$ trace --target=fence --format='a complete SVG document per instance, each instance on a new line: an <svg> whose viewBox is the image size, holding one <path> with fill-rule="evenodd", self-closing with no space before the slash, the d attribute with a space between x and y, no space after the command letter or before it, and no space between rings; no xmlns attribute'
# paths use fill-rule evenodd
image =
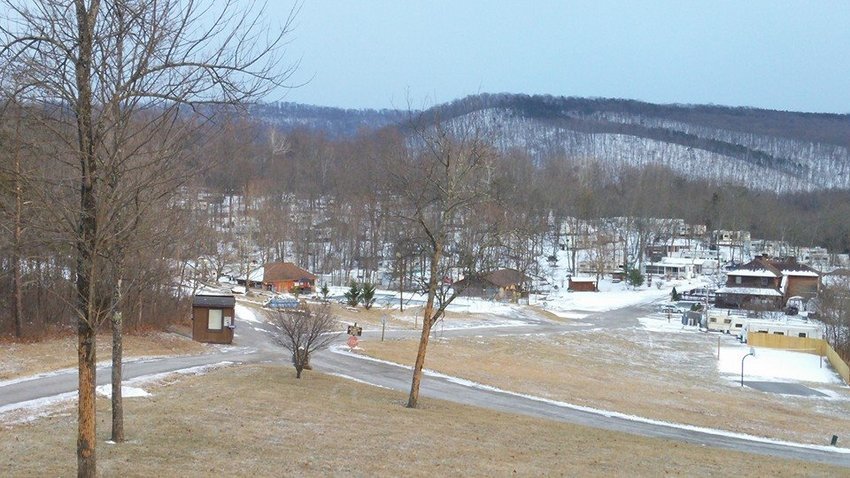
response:
<svg viewBox="0 0 850 478"><path fill-rule="evenodd" d="M850 384L850 368L847 363L842 360L834 349L828 344L826 346L826 357L829 359L830 363L836 371L843 379L845 383Z"/></svg>
<svg viewBox="0 0 850 478"><path fill-rule="evenodd" d="M844 362L831 346L824 339L804 338L764 333L755 333L751 332L747 334L747 343L752 346L781 349L815 354L821 356L826 356L834 370L841 376L845 383L850 384L850 366Z"/></svg>
<svg viewBox="0 0 850 478"><path fill-rule="evenodd" d="M747 344L753 346L789 350L810 353L822 356L826 355L825 347L828 345L824 340L812 338L803 338L785 335L772 334L755 332L749 332L747 335Z"/></svg>

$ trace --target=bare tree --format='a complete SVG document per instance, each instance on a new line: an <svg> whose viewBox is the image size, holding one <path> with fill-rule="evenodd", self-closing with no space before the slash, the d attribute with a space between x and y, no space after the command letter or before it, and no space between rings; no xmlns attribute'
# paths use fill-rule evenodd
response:
<svg viewBox="0 0 850 478"><path fill-rule="evenodd" d="M409 153L389 166L391 194L400 199L399 217L414 224L424 239L423 255L427 258L427 272L424 276L427 295L423 316L422 332L413 371L412 383L407 406L412 409L417 406L423 367L431 329L457 295L457 290L451 291L448 296L442 295L445 273L452 268L446 264L454 258L447 250L456 240L461 218L477 203L483 200L488 192L487 185L490 179L490 169L494 155L493 150L483 140L473 125L454 125L455 134L447 125L437 122L433 127L421 129Z"/></svg>
<svg viewBox="0 0 850 478"><path fill-rule="evenodd" d="M336 316L331 312L329 304L314 306L302 306L296 309L282 309L277 311L273 317L273 323L278 327L277 342L292 354L292 362L296 372L296 377L300 379L304 369L310 369L309 363L310 357L313 353L330 345L339 335L336 331L339 326Z"/></svg>
<svg viewBox="0 0 850 478"><path fill-rule="evenodd" d="M845 359L850 357L850 276L835 275L829 277L831 281L823 286L817 298L818 308L818 318L825 326L825 337L829 344Z"/></svg>
<svg viewBox="0 0 850 478"><path fill-rule="evenodd" d="M116 278L102 275L110 268L120 272L120 248L115 239L126 235L137 223L135 216L147 208L139 201L140 209L114 224L110 222L122 206L140 199L132 188L122 188L128 174L145 171L146 166L174 156L187 129L198 123L185 120L184 106L214 103L235 104L256 98L288 79L292 68L280 68L280 48L289 23L278 29L266 29L264 12L252 3L242 5L233 0L227 2L164 0L39 0L4 0L0 32L0 85L15 99L29 108L66 148L55 160L75 172L78 206L61 211L70 239L75 245L76 310L78 318L79 387L77 456L79 477L96 475L95 434L95 342L97 326L110 316L116 302ZM153 181L166 181L171 190L180 183L170 175Z"/></svg>

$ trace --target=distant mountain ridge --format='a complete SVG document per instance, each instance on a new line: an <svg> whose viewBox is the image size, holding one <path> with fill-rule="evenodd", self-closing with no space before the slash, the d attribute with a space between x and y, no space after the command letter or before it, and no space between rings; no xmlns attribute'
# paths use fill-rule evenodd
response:
<svg viewBox="0 0 850 478"><path fill-rule="evenodd" d="M550 154L577 158L591 158L614 170L625 165L637 167L662 164L680 175L783 192L837 188L850 190L850 115L787 112L761 109L707 105L660 105L631 100L561 97L544 95L480 94L437 106L423 112L392 110L348 110L283 103L258 107L254 114L260 119L286 129L301 127L324 131L331 137L349 137L360 131L395 125L408 125L417 118L427 122L438 116L441 120L460 124L470 120L477 121L495 144L502 149L520 149L536 159Z"/></svg>

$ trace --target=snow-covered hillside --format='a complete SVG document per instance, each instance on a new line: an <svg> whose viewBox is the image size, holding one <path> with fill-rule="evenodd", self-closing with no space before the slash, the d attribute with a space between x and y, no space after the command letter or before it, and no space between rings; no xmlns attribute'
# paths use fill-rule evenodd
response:
<svg viewBox="0 0 850 478"><path fill-rule="evenodd" d="M626 166L641 168L651 165L663 166L680 175L778 192L808 191L833 188L850 189L850 116L815 114L698 105L657 105L627 100L574 98L501 94L481 94L434 107L426 111L372 110L346 110L285 103L259 106L254 109L256 118L286 130L300 127L327 132L331 137L352 136L360 132L396 125L405 130L417 121L446 120L465 127L472 123L502 150L520 149L536 160L553 155L579 160L594 161L611 172Z"/></svg>

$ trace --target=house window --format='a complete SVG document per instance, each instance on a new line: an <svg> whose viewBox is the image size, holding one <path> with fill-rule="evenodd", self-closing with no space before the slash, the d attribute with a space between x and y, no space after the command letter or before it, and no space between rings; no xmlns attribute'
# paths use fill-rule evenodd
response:
<svg viewBox="0 0 850 478"><path fill-rule="evenodd" d="M807 334L805 333L798 333L798 337L805 338L807 337Z"/></svg>
<svg viewBox="0 0 850 478"><path fill-rule="evenodd" d="M724 319L724 324L731 324L731 319Z"/></svg>
<svg viewBox="0 0 850 478"><path fill-rule="evenodd" d="M772 333L775 335L785 335L784 332L777 332L779 331Z"/></svg>
<svg viewBox="0 0 850 478"><path fill-rule="evenodd" d="M736 284L740 285L742 282L742 277L740 276L735 276L735 284Z"/></svg>
<svg viewBox="0 0 850 478"><path fill-rule="evenodd" d="M763 286L767 286L768 284L768 278L764 277L765 278L761 278L761 285Z"/></svg>
<svg viewBox="0 0 850 478"><path fill-rule="evenodd" d="M209 309L208 314L208 330L221 330L223 327L223 314L221 309Z"/></svg>

